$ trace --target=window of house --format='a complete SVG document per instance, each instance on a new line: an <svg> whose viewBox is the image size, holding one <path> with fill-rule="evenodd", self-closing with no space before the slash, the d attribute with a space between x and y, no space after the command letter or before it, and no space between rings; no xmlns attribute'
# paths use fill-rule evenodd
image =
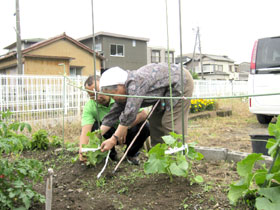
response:
<svg viewBox="0 0 280 210"><path fill-rule="evenodd" d="M136 40L132 40L132 46L135 47L136 47Z"/></svg>
<svg viewBox="0 0 280 210"><path fill-rule="evenodd" d="M154 63L159 63L160 61L160 51L154 50L152 50L151 57L151 62Z"/></svg>
<svg viewBox="0 0 280 210"><path fill-rule="evenodd" d="M169 61L170 63L174 63L174 52L169 52ZM166 51L165 54L165 60L167 64L168 62L168 51Z"/></svg>
<svg viewBox="0 0 280 210"><path fill-rule="evenodd" d="M116 44L111 44L110 47L110 55L113 56L124 56L124 45Z"/></svg>
<svg viewBox="0 0 280 210"><path fill-rule="evenodd" d="M70 68L70 76L76 76L80 75L81 77L82 73L82 67L72 66Z"/></svg>
<svg viewBox="0 0 280 210"><path fill-rule="evenodd" d="M99 52L102 51L102 47L101 43L96 43L95 46L95 51Z"/></svg>
<svg viewBox="0 0 280 210"><path fill-rule="evenodd" d="M223 65L217 65L218 67L218 71L222 72L223 70Z"/></svg>

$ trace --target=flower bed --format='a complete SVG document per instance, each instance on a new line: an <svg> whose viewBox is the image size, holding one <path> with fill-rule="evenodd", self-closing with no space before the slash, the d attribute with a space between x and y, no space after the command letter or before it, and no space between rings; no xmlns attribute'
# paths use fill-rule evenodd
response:
<svg viewBox="0 0 280 210"><path fill-rule="evenodd" d="M191 100L191 103L190 112L193 113L201 112L206 110L210 111L215 109L216 105L216 101L212 99L195 99Z"/></svg>

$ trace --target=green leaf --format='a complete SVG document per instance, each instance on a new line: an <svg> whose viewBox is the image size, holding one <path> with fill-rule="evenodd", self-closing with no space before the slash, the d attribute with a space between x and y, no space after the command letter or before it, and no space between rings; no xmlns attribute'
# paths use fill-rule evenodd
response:
<svg viewBox="0 0 280 210"><path fill-rule="evenodd" d="M190 147L189 145L188 150L188 152L187 157L191 159L192 160L200 160L204 158L203 154L200 153L196 151L194 147Z"/></svg>
<svg viewBox="0 0 280 210"><path fill-rule="evenodd" d="M255 180L257 185L261 186L266 180L266 178L267 170L263 169L259 169L261 170L257 170L255 173Z"/></svg>
<svg viewBox="0 0 280 210"><path fill-rule="evenodd" d="M16 195L16 193L12 192L9 193L9 198L14 198Z"/></svg>
<svg viewBox="0 0 280 210"><path fill-rule="evenodd" d="M268 154L272 156L272 157L275 156L276 151L279 145L279 142L277 142L271 146L268 151Z"/></svg>
<svg viewBox="0 0 280 210"><path fill-rule="evenodd" d="M18 170L21 174L26 175L27 173L27 171L23 168L19 168Z"/></svg>
<svg viewBox="0 0 280 210"><path fill-rule="evenodd" d="M186 160L184 161L180 161L182 162L178 163L178 167L182 169L183 170L187 171L189 169L189 165L187 161Z"/></svg>
<svg viewBox="0 0 280 210"><path fill-rule="evenodd" d="M175 143L176 141L177 140L173 137L169 135L165 136L162 137L162 138L167 145L171 145Z"/></svg>
<svg viewBox="0 0 280 210"><path fill-rule="evenodd" d="M279 201L275 203L272 202L266 198L262 197L258 197L256 200L256 202L255 207L259 210L279 210L280 208L280 201Z"/></svg>
<svg viewBox="0 0 280 210"><path fill-rule="evenodd" d="M25 205L26 209L29 209L31 202L31 201L26 195L22 197L22 200Z"/></svg>
<svg viewBox="0 0 280 210"><path fill-rule="evenodd" d="M167 145L163 144L159 144L161 143L158 144L151 148L149 152L147 153L150 155L152 154L156 154L157 157L160 157L165 156L165 150L168 148Z"/></svg>
<svg viewBox="0 0 280 210"><path fill-rule="evenodd" d="M194 179L197 183L203 183L204 181L203 177L201 176L195 176Z"/></svg>
<svg viewBox="0 0 280 210"><path fill-rule="evenodd" d="M187 171L178 166L176 163L172 163L169 168L173 176L174 175L185 177L187 176Z"/></svg>
<svg viewBox="0 0 280 210"><path fill-rule="evenodd" d="M230 187L229 194L228 192L228 197L231 203L231 204L235 204L239 198L243 196L248 189L247 185L241 185L237 186L233 184L231 184Z"/></svg>
<svg viewBox="0 0 280 210"><path fill-rule="evenodd" d="M273 202L273 203L280 202L279 197L280 199L280 186L276 187L264 188L260 188L258 192L258 193L263 196L267 198Z"/></svg>
<svg viewBox="0 0 280 210"><path fill-rule="evenodd" d="M260 156L263 154L259 154L253 153L249 155L246 158L241 161L237 163L237 171L240 176L246 177L249 176L247 175L252 173L252 170L256 161L265 159Z"/></svg>
<svg viewBox="0 0 280 210"><path fill-rule="evenodd" d="M25 185L24 184L21 180L16 180L13 184L15 188L20 188Z"/></svg>
<svg viewBox="0 0 280 210"><path fill-rule="evenodd" d="M176 140L181 139L182 141L182 134L178 134L174 132L170 132L169 134Z"/></svg>
<svg viewBox="0 0 280 210"><path fill-rule="evenodd" d="M151 154L153 155L150 155L148 160L144 165L144 170L146 174L155 173L166 173L166 167L168 166L166 158L162 157L163 158L158 158L156 154Z"/></svg>

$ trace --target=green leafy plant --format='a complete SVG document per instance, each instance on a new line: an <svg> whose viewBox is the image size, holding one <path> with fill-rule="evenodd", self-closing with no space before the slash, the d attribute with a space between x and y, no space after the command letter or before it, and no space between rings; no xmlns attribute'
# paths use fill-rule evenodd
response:
<svg viewBox="0 0 280 210"><path fill-rule="evenodd" d="M155 145L148 153L148 157L149 157L148 161L144 165L144 170L146 174L155 174L155 173L159 174L164 173L169 175L171 182L173 175L178 176L187 177L191 168L191 162L186 160L186 156L182 152L178 152L171 154L165 154L165 151L170 148L174 149L175 148L181 148L184 144L177 139L182 139L182 135L179 135L175 133L171 132L170 135L162 137L165 143ZM194 143L188 144L188 149L187 158L191 160L200 160L204 157L202 154L195 151L194 147ZM203 182L203 178L200 176L196 176L192 173L193 176L192 181L197 182Z"/></svg>
<svg viewBox="0 0 280 210"><path fill-rule="evenodd" d="M39 130L34 133L33 133L32 137L31 146L32 150L37 149L47 150L49 146L49 142L50 143L48 138L48 134L46 130L42 129Z"/></svg>
<svg viewBox="0 0 280 210"><path fill-rule="evenodd" d="M50 145L53 147L58 147L62 146L63 140L61 137L56 136L52 136L52 141L51 139Z"/></svg>
<svg viewBox="0 0 280 210"><path fill-rule="evenodd" d="M103 176L102 178L96 180L96 187L103 188L104 188L106 184L106 180Z"/></svg>
<svg viewBox="0 0 280 210"><path fill-rule="evenodd" d="M19 130L22 132L26 127L28 131L31 132L32 128L31 127L28 123L22 122L11 122L10 118L12 114L12 112L8 111L4 112L0 112L0 136L3 137L9 137Z"/></svg>
<svg viewBox="0 0 280 210"><path fill-rule="evenodd" d="M0 153L6 152L5 153L7 154L13 152L20 152L25 149L30 149L31 144L29 138L22 134L18 134L18 130L19 131L23 132L26 127L29 132L32 130L30 125L26 123L22 122L23 123L15 122L11 122L10 118L12 114L12 113L8 111L6 112L0 112Z"/></svg>
<svg viewBox="0 0 280 210"><path fill-rule="evenodd" d="M67 151L72 152L78 152L79 150L78 143L76 142L65 142L65 147ZM78 155L77 156L78 158Z"/></svg>
<svg viewBox="0 0 280 210"><path fill-rule="evenodd" d="M3 157L0 161L0 203L1 209L13 209L18 208L29 209L32 201L38 201L42 203L45 201L45 197L33 190L34 185L42 180L43 171L43 167L42 163L37 160L29 159L23 159L17 158L11 161Z"/></svg>
<svg viewBox="0 0 280 210"><path fill-rule="evenodd" d="M36 160L28 159L22 159L20 156L20 152L25 149L31 149L31 142L28 137L22 134L18 134L18 130L22 132L26 127L30 133L31 131L31 126L26 123L11 122L10 117L12 113L8 111L9 112L0 112L0 169L0 209L29 209L32 201L44 202L44 197L32 189L37 182L42 181L43 169L42 163ZM3 158L2 155L5 153L6 154Z"/></svg>
<svg viewBox="0 0 280 210"><path fill-rule="evenodd" d="M98 150L94 152L87 152L85 156L86 156L86 164L88 165L92 165L94 166L99 163L103 161L106 157L108 152L102 152L99 150ZM100 132L98 129L97 131L91 132L90 132L86 135L89 136L89 142L87 145L83 145L83 148L96 148L100 147L101 143L105 140L100 134Z"/></svg>
<svg viewBox="0 0 280 210"><path fill-rule="evenodd" d="M230 185L230 189L228 195L229 200L234 204L238 201L239 198L244 197L247 203L255 203L255 207L261 210L280 209L280 204L279 199L274 199L280 197L280 160L279 156L280 150L280 116L279 116L276 124L270 123L268 129L270 135L275 137L268 140L266 147L268 150L268 154L273 158L273 162L269 168L269 170L264 163L260 169L254 170L254 167L257 162L264 159L261 154L257 154L253 153L249 155L241 161L237 163L237 172L241 178L239 181L235 182ZM249 197L254 201L247 201Z"/></svg>

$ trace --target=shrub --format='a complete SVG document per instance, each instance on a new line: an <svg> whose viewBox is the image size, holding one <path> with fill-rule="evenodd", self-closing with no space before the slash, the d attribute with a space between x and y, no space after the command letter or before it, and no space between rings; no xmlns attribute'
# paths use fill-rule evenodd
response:
<svg viewBox="0 0 280 210"><path fill-rule="evenodd" d="M39 130L32 135L31 148L34 149L38 149L47 150L49 146L49 142L48 135L47 131L43 129Z"/></svg>
<svg viewBox="0 0 280 210"><path fill-rule="evenodd" d="M52 144L50 145L54 147L58 147L62 146L63 140L61 137L56 136L52 136L52 139L50 144Z"/></svg>

